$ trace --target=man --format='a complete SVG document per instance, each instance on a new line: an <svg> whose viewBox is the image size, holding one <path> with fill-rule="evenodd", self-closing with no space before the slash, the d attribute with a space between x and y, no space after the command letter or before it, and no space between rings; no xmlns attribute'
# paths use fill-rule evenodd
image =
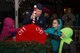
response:
<svg viewBox="0 0 80 53"><path fill-rule="evenodd" d="M46 29L50 27L51 22L50 17L50 13L49 15L50 11L49 8L45 7L43 7L43 11L46 21Z"/></svg>
<svg viewBox="0 0 80 53"><path fill-rule="evenodd" d="M42 5L38 3L37 5L36 3L36 8L35 13L33 12L27 15L24 21L23 20L23 25L31 24L33 21L34 18L34 23L39 26L43 28L44 30L45 28L45 19L43 14L42 13Z"/></svg>
<svg viewBox="0 0 80 53"><path fill-rule="evenodd" d="M73 26L73 22L75 21L75 17L73 13L72 12L71 8L68 8L68 12L62 16L62 19L64 23L64 26L71 26L69 27Z"/></svg>

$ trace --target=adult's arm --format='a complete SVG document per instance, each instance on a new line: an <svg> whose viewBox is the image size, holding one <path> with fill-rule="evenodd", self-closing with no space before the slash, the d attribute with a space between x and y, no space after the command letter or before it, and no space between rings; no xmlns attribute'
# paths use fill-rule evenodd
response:
<svg viewBox="0 0 80 53"><path fill-rule="evenodd" d="M25 19L24 19L22 24L24 25L32 23L32 19L30 19L31 15L31 13L27 15Z"/></svg>

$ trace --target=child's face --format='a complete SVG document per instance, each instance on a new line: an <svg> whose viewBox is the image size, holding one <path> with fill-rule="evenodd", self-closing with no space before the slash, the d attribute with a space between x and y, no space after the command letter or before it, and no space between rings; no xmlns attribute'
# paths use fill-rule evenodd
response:
<svg viewBox="0 0 80 53"><path fill-rule="evenodd" d="M59 24L57 20L53 20L52 27L57 28L58 28Z"/></svg>
<svg viewBox="0 0 80 53"><path fill-rule="evenodd" d="M62 38L66 37L65 36L63 32L62 34Z"/></svg>

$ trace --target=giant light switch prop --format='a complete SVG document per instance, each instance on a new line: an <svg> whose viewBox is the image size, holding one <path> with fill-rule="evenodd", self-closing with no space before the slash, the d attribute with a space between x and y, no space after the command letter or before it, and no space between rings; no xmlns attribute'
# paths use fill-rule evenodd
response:
<svg viewBox="0 0 80 53"><path fill-rule="evenodd" d="M30 25L26 25L21 28L18 32L16 36L16 40L17 42L24 41L33 42L31 41L42 43L40 44L45 44L45 42L47 38L46 34L45 33L42 28L41 28L38 26L34 24L28 24Z"/></svg>

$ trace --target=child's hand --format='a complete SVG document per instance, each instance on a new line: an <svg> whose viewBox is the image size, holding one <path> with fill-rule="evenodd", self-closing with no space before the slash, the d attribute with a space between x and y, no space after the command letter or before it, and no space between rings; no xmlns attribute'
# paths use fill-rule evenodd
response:
<svg viewBox="0 0 80 53"><path fill-rule="evenodd" d="M47 32L46 35L48 36Z"/></svg>
<svg viewBox="0 0 80 53"><path fill-rule="evenodd" d="M13 41L16 41L16 37L13 37Z"/></svg>

